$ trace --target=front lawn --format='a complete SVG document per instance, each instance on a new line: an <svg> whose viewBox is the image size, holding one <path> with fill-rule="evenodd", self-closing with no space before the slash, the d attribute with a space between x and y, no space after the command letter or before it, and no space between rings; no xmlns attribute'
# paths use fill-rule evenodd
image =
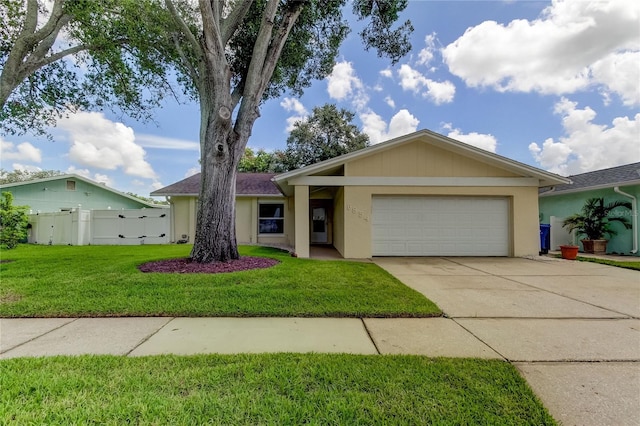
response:
<svg viewBox="0 0 640 426"><path fill-rule="evenodd" d="M442 314L436 306L417 292L404 285L374 264L342 261L325 261L293 258L283 251L261 247L241 247L241 255L270 257L279 260L279 264L271 268L220 274L186 274L142 273L136 267L147 261L188 256L191 247L183 245L99 246L48 246L22 245L13 250L3 250L0 266L0 317L94 317L117 316L212 316L415 317L436 316Z"/></svg>
<svg viewBox="0 0 640 426"><path fill-rule="evenodd" d="M378 424L425 425L551 425L556 424L512 365L495 360L451 359L432 359L414 356L384 356L275 354L245 355L208 355L188 357L166 356L135 358L104 356L21 358L0 361L0 424L164 424L187 425L211 424L228 425L271 424L275 425L326 424L373 425Z"/></svg>

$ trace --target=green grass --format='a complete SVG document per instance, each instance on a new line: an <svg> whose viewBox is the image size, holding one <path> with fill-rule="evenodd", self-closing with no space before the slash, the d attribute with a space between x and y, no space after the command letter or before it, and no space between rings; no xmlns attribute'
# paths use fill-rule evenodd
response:
<svg viewBox="0 0 640 426"><path fill-rule="evenodd" d="M578 256L576 260L595 263L608 265L627 269L636 270L640 270L640 260L632 261L617 261L608 259L604 259L587 257Z"/></svg>
<svg viewBox="0 0 640 426"><path fill-rule="evenodd" d="M21 245L17 249L1 252L3 261L0 265L0 317L90 317L123 316L255 316L419 317L441 315L440 311L431 301L401 283L375 264L343 261L324 261L293 258L283 251L261 247L241 247L241 255L277 258L281 263L272 268L223 274L169 274L140 272L136 266L147 261L188 256L190 247L185 245L103 246L45 246Z"/></svg>
<svg viewBox="0 0 640 426"><path fill-rule="evenodd" d="M260 355L212 355L188 357L167 356L136 358L105 356L22 358L0 361L0 424L98 424L253 425L337 424L359 425L389 424L410 425L549 425L556 424L512 365L497 360L451 359L433 359L415 356L375 356L303 354L264 354Z"/></svg>

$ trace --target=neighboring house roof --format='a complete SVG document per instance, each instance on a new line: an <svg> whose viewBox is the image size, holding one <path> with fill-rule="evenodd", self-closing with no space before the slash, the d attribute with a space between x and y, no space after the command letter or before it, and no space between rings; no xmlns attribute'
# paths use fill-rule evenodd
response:
<svg viewBox="0 0 640 426"><path fill-rule="evenodd" d="M625 165L569 176L573 184L564 184L546 187L541 189L540 196L556 195L562 193L568 193L609 188L619 186L640 185L640 163L633 163Z"/></svg>
<svg viewBox="0 0 640 426"><path fill-rule="evenodd" d="M18 187L20 186L36 184L60 180L67 179L72 179L79 180L113 193L125 198L132 200L151 208L167 208L167 206L150 203L143 200L124 193L109 187L102 183L96 182L92 180L76 174L64 174L46 178L24 181L0 185L0 190Z"/></svg>
<svg viewBox="0 0 640 426"><path fill-rule="evenodd" d="M287 181L293 178L315 174L325 174L332 170L337 170L346 163L355 159L364 157L408 143L420 140L440 148L445 149L512 172L521 175L539 179L540 186L544 186L570 183L569 179L516 161L490 152L425 129L362 149L311 165L275 176L274 180L284 193L290 192Z"/></svg>
<svg viewBox="0 0 640 426"><path fill-rule="evenodd" d="M273 173L238 173L236 180L236 195L241 196L283 196L271 179L276 175ZM153 196L199 196L200 184L200 172L173 184L155 191L150 194Z"/></svg>

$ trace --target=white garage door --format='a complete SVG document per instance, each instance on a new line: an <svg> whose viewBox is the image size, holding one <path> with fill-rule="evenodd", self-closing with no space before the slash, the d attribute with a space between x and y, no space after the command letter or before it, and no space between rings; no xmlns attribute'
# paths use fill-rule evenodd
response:
<svg viewBox="0 0 640 426"><path fill-rule="evenodd" d="M372 213L372 251L374 256L509 256L509 204L507 198L464 197L380 196L373 198Z"/></svg>

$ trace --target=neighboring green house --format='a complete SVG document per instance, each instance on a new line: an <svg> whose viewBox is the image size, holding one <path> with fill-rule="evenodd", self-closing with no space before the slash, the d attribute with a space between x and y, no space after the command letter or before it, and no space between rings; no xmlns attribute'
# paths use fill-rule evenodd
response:
<svg viewBox="0 0 640 426"><path fill-rule="evenodd" d="M562 221L566 217L579 212L587 199L597 197L603 197L606 203L617 200L630 201L634 210L617 209L616 214L627 215L632 225L632 229L627 230L620 224L616 223L612 224L619 234L610 238L607 248L607 253L639 256L638 249L638 240L640 236L637 213L640 194L640 162L571 176L572 184L565 184L541 188L539 196L539 206L541 223L551 223L551 250L557 250L559 245L574 242L580 244L562 228Z"/></svg>
<svg viewBox="0 0 640 426"><path fill-rule="evenodd" d="M160 206L152 204L110 188L105 185L74 174L66 174L47 178L22 182L0 185L0 192L11 192L14 197L14 205L28 205L33 214L38 213L69 211L73 209L84 210L104 210L111 209L115 210L128 209L155 208Z"/></svg>

